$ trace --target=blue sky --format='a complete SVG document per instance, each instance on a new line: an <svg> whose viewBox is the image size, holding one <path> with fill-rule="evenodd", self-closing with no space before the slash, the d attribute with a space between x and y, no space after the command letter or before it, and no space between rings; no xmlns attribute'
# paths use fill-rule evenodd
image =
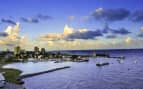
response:
<svg viewBox="0 0 143 89"><path fill-rule="evenodd" d="M124 28L128 30L127 31L131 32L131 34L126 34L125 38L126 37L129 38L128 37L132 38L137 39L139 38L135 36L138 34L142 34L140 30L143 26L143 21L135 21L129 20L134 13L139 10L143 12L143 0L0 0L0 20L1 18L0 27L0 32L4 32L7 26L12 26L16 25L10 22L11 21L20 23L20 30L19 35L27 35L29 40L33 40L37 38L39 36L48 34L53 33L59 33L59 34L63 33L64 29L64 27L66 24L73 28L76 31L80 29L86 29L89 31L95 31L98 29L103 29L105 25L105 23L108 23L109 27L109 28L114 29ZM99 9L100 7L102 11L104 11L102 14L109 12L109 9L116 11L120 8L124 9L128 11L129 11L129 15L124 18L120 20L112 21L106 21L108 20L102 21L95 17L97 16L92 14L98 14L94 12L98 9ZM117 40L125 39L123 35L123 38L120 36L119 38L113 39L111 40L114 40L119 41ZM101 16L101 20L109 17L105 16ZM100 40L106 40L106 38L102 36ZM84 40L86 41L88 39L82 39L82 37L80 37L81 39L79 40ZM142 14L138 16L143 20L142 18ZM41 18L36 16L40 15L39 14L42 16ZM111 31L112 35L116 35L116 34L112 32ZM132 47L136 48L138 47L134 46ZM109 15L113 15L111 14L106 14ZM109 34L105 34L105 36L107 35ZM142 39L141 37L138 39ZM94 41L96 40L90 39ZM119 46L115 47L118 48L118 47ZM115 16L116 18L116 13Z"/></svg>

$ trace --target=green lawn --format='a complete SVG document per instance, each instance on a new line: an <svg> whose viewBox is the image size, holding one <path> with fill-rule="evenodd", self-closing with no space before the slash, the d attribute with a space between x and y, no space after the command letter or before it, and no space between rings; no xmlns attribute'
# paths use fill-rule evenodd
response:
<svg viewBox="0 0 143 89"><path fill-rule="evenodd" d="M20 70L12 69L8 68L10 69L6 69L0 68L0 72L5 72L4 75L4 76L6 80L7 81L13 83L18 83L16 80L19 76L21 73L21 71Z"/></svg>

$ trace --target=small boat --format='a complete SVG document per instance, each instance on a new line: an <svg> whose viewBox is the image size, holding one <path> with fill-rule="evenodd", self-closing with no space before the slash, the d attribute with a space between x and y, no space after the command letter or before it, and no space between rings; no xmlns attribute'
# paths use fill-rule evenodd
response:
<svg viewBox="0 0 143 89"><path fill-rule="evenodd" d="M101 66L109 65L109 63L108 62L104 63L98 62L100 63L98 63L95 65L100 67Z"/></svg>
<svg viewBox="0 0 143 89"><path fill-rule="evenodd" d="M90 60L88 59L81 60L83 59L79 60L76 60L76 62L88 62Z"/></svg>
<svg viewBox="0 0 143 89"><path fill-rule="evenodd" d="M117 57L109 57L112 58L123 59L125 59L125 56L121 56Z"/></svg>

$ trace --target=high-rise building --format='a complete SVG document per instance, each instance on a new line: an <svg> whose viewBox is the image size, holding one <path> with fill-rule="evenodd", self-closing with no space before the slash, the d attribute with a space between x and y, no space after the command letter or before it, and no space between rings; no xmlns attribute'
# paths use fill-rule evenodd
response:
<svg viewBox="0 0 143 89"><path fill-rule="evenodd" d="M14 49L14 55L20 55L21 51L21 47L20 46L16 46Z"/></svg>
<svg viewBox="0 0 143 89"><path fill-rule="evenodd" d="M46 54L45 48L41 48L40 55L41 53L41 58L45 58Z"/></svg>
<svg viewBox="0 0 143 89"><path fill-rule="evenodd" d="M39 47L35 46L34 49L34 58L38 58L38 57L40 54Z"/></svg>
<svg viewBox="0 0 143 89"><path fill-rule="evenodd" d="M45 48L41 48L41 54L45 54L46 50L45 52Z"/></svg>
<svg viewBox="0 0 143 89"><path fill-rule="evenodd" d="M34 48L34 52L39 52L39 47L35 46Z"/></svg>

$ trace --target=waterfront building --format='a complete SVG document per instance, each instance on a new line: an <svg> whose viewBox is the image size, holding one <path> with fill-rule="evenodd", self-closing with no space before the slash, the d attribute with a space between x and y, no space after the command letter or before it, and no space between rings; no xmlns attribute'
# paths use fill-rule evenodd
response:
<svg viewBox="0 0 143 89"><path fill-rule="evenodd" d="M45 52L46 54L45 48L41 48L40 55L41 53L41 58L45 58L45 54L46 56Z"/></svg>
<svg viewBox="0 0 143 89"><path fill-rule="evenodd" d="M21 47L20 46L16 46L14 49L14 54L18 59L20 57L21 51Z"/></svg>
<svg viewBox="0 0 143 89"><path fill-rule="evenodd" d="M39 47L35 46L34 48L34 52L39 52Z"/></svg>
<svg viewBox="0 0 143 89"><path fill-rule="evenodd" d="M34 58L37 58L38 60L38 56L40 55L39 47L35 46L34 49Z"/></svg>

